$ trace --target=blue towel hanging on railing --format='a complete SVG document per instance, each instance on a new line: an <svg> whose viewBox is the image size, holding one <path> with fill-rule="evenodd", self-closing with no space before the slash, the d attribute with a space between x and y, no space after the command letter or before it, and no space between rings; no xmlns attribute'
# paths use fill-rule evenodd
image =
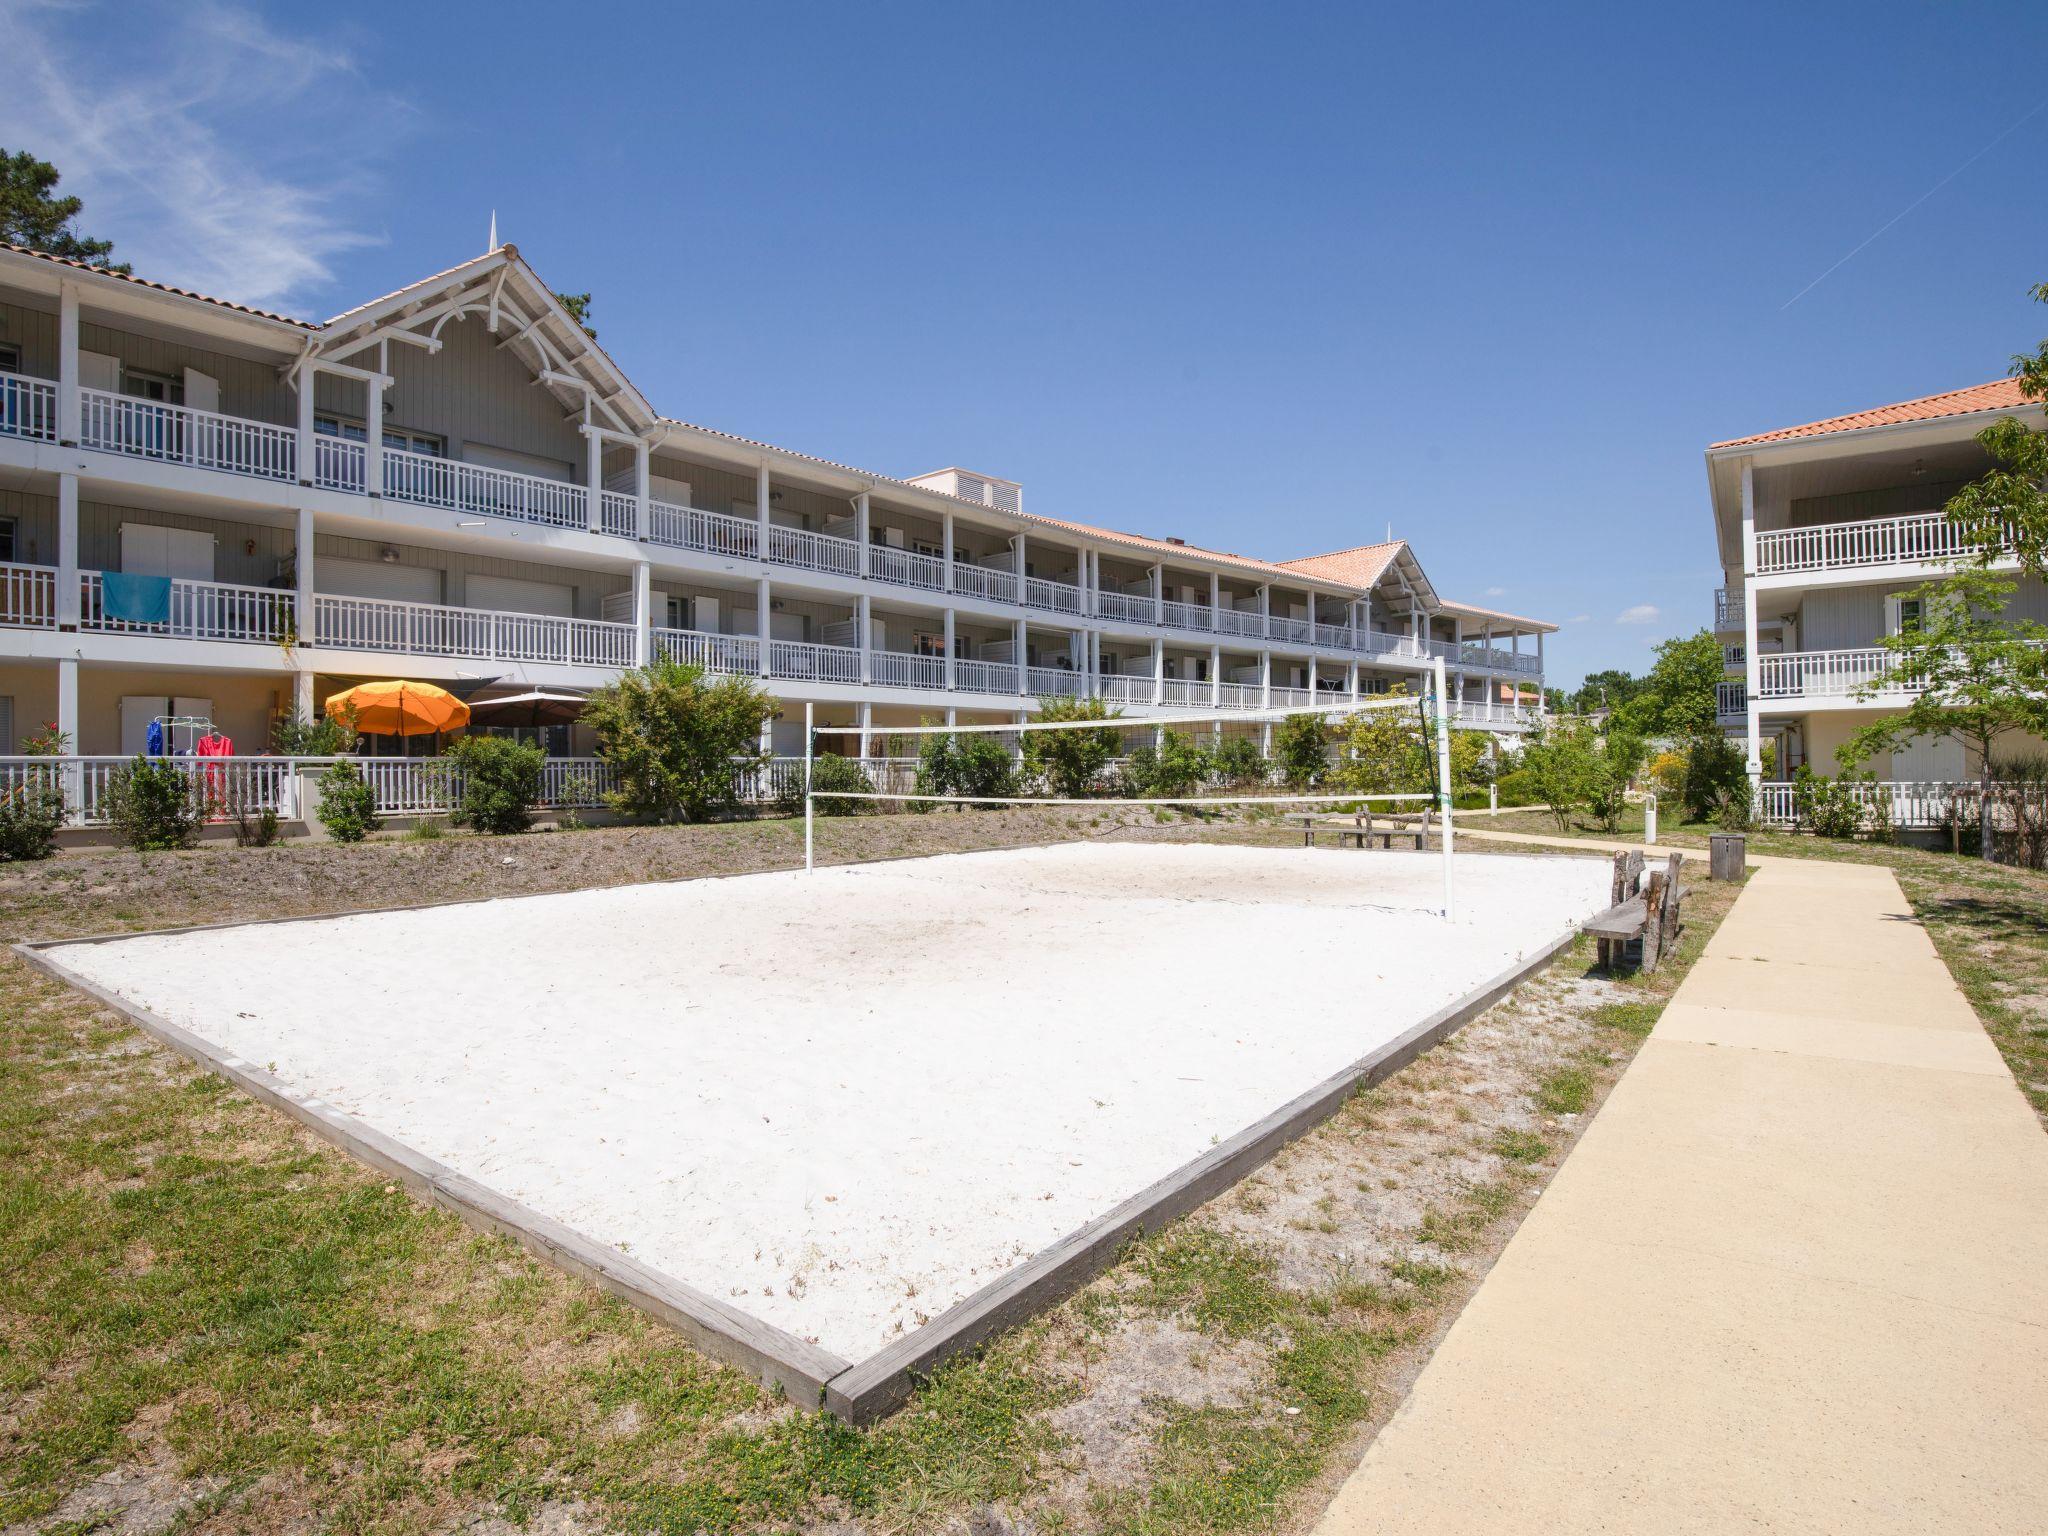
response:
<svg viewBox="0 0 2048 1536"><path fill-rule="evenodd" d="M103 616L107 619L127 623L157 625L169 623L172 585L170 577L104 572L101 577Z"/></svg>

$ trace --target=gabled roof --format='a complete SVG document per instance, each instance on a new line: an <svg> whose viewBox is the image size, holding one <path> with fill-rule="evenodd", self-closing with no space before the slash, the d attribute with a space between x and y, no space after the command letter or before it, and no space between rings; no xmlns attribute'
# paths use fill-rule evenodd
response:
<svg viewBox="0 0 2048 1536"><path fill-rule="evenodd" d="M122 272L111 271L87 262L9 243L0 242L0 251L72 269L108 280L131 284L144 289L215 306L241 314L310 331L319 328L312 322L260 309Z"/></svg>
<svg viewBox="0 0 2048 1536"><path fill-rule="evenodd" d="M1487 619L1498 619L1523 627L1548 633L1557 633L1560 626L1554 623L1469 604L1442 599L1439 603L1440 611L1466 616Z"/></svg>
<svg viewBox="0 0 2048 1536"><path fill-rule="evenodd" d="M2033 404L2022 394L2018 380L2005 378L1969 387L1712 444L1710 451L1827 435L1882 426L1908 424L1982 412L2017 409Z"/></svg>
<svg viewBox="0 0 2048 1536"><path fill-rule="evenodd" d="M1361 545L1329 553L1282 562L1283 568L1302 574L1313 575L1363 588L1372 587L1395 561L1406 546L1405 540Z"/></svg>

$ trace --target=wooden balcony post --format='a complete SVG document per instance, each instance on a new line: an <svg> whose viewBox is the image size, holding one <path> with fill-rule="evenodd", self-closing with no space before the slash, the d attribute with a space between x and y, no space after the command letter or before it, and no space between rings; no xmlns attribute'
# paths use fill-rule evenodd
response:
<svg viewBox="0 0 2048 1536"><path fill-rule="evenodd" d="M296 433L297 481L302 486L313 486L316 477L317 455L315 416L317 366L309 360L301 365L296 375L297 389L297 416Z"/></svg>
<svg viewBox="0 0 2048 1536"><path fill-rule="evenodd" d="M586 526L591 533L603 532L603 465L604 439L598 429L586 423L581 429L585 438L587 458L586 491Z"/></svg>
<svg viewBox="0 0 2048 1536"><path fill-rule="evenodd" d="M1214 643L1210 648L1210 700L1212 709L1220 709L1221 701L1221 664L1222 650L1220 645ZM1212 575L1212 594L1214 590L1214 579Z"/></svg>
<svg viewBox="0 0 2048 1536"><path fill-rule="evenodd" d="M872 620L871 597L863 592L858 598L857 619L859 646L859 676L863 685L873 682L872 665L871 630ZM862 757L867 755L864 749Z"/></svg>
<svg viewBox="0 0 2048 1536"><path fill-rule="evenodd" d="M635 629L635 665L643 668L651 664L653 653L653 610L651 580L651 562L644 560L634 562L633 573L633 606Z"/></svg>
<svg viewBox="0 0 2048 1536"><path fill-rule="evenodd" d="M954 514L947 510L942 515L942 556L944 569L942 590L950 594L954 589L954 565L955 555L954 532ZM948 685L950 688L950 639L948 653L949 677ZM949 609L948 616L950 622L951 614Z"/></svg>
<svg viewBox="0 0 2048 1536"><path fill-rule="evenodd" d="M1027 621L1020 616L1013 624L1013 635L1016 654L1015 659L1019 694L1029 694L1029 686L1027 657L1028 635ZM1019 543L1020 553L1019 560L1021 584L1021 538Z"/></svg>
<svg viewBox="0 0 2048 1536"><path fill-rule="evenodd" d="M78 480L75 474L61 472L58 476L58 524L55 616L59 631L75 631L81 622L81 576L79 564L78 497Z"/></svg>
<svg viewBox="0 0 2048 1536"><path fill-rule="evenodd" d="M76 447L82 435L82 404L80 392L79 327L79 298L77 284L68 281L60 284L59 337L58 436L61 446Z"/></svg>
<svg viewBox="0 0 2048 1536"><path fill-rule="evenodd" d="M299 647L317 643L315 608L315 542L314 515L311 507L301 506L296 513L296 539L294 555L295 601L294 629Z"/></svg>
<svg viewBox="0 0 2048 1536"><path fill-rule="evenodd" d="M383 395L386 379L381 373L371 374L366 383L366 415L364 453L365 493L371 496L381 496L384 488L384 450L382 424L383 414Z"/></svg>
<svg viewBox="0 0 2048 1536"><path fill-rule="evenodd" d="M950 691L956 687L955 651L956 647L956 610L949 606L943 612L943 647L944 651L943 682L945 688ZM948 569L950 585L950 515L948 515Z"/></svg>
<svg viewBox="0 0 2048 1536"><path fill-rule="evenodd" d="M1151 642L1152 648L1153 676L1152 701L1155 707L1163 704L1165 672L1165 663L1163 639L1155 637Z"/></svg>
<svg viewBox="0 0 2048 1536"><path fill-rule="evenodd" d="M771 628L771 595L769 578L762 576L757 583L757 673L765 678L770 672ZM761 484L765 488L761 506L765 507L766 476L764 467ZM764 557L767 550L764 543L762 550ZM762 525L765 529L765 512Z"/></svg>
<svg viewBox="0 0 2048 1536"><path fill-rule="evenodd" d="M855 538L858 546L857 557L857 571L864 579L871 574L870 494L864 491L854 498L855 514Z"/></svg>
<svg viewBox="0 0 2048 1536"><path fill-rule="evenodd" d="M635 538L644 543L651 536L651 446L644 438L635 441Z"/></svg>

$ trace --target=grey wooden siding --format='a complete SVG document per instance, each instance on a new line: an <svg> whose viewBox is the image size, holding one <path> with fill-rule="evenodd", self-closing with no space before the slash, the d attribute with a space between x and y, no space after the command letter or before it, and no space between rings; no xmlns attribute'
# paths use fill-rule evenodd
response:
<svg viewBox="0 0 2048 1536"><path fill-rule="evenodd" d="M630 590L631 582L627 574L598 572L569 567L521 561L320 533L315 536L315 587L319 586L318 562L323 556L377 562L387 546L395 551L399 565L434 569L442 573L442 602L452 606L467 606L465 578L472 574L505 577L572 586L575 592L575 614L578 618L601 619L604 596Z"/></svg>
<svg viewBox="0 0 2048 1536"><path fill-rule="evenodd" d="M54 566L58 560L56 502L54 497L37 495L10 489L0 489L0 517L14 518L16 525L16 563Z"/></svg>
<svg viewBox="0 0 2048 1536"><path fill-rule="evenodd" d="M22 352L22 369L27 374L53 380L58 372L57 315L6 301L0 301L0 341L19 346Z"/></svg>
<svg viewBox="0 0 2048 1536"><path fill-rule="evenodd" d="M1804 527L1902 516L1938 510L1962 487L1963 481L1939 482L1927 481L1900 486L1791 500L1789 508L1789 527Z"/></svg>

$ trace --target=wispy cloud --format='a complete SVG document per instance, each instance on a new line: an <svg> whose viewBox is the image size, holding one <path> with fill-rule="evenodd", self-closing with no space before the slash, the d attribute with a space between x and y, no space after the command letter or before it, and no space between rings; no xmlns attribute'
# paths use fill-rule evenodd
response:
<svg viewBox="0 0 2048 1536"><path fill-rule="evenodd" d="M1653 623L1661 617L1661 610L1653 604L1644 603L1628 607L1618 615L1615 622L1622 625L1644 625Z"/></svg>
<svg viewBox="0 0 2048 1536"><path fill-rule="evenodd" d="M1485 589L1484 595L1489 597L1498 598L1506 595L1506 589L1499 586L1493 586Z"/></svg>
<svg viewBox="0 0 2048 1536"><path fill-rule="evenodd" d="M1567 622L1574 625L1583 624L1590 622L1590 615L1582 613L1572 617Z"/></svg>
<svg viewBox="0 0 2048 1536"><path fill-rule="evenodd" d="M0 54L15 61L8 89L0 92L0 145L29 150L59 166L64 191L85 198L84 231L110 239L139 273L243 302L271 306L302 304L331 280L334 257L382 239L361 215L376 187L377 164L411 123L411 112L370 84L334 40L288 37L248 10L215 0L180 5L94 4L86 0L0 0Z"/></svg>

